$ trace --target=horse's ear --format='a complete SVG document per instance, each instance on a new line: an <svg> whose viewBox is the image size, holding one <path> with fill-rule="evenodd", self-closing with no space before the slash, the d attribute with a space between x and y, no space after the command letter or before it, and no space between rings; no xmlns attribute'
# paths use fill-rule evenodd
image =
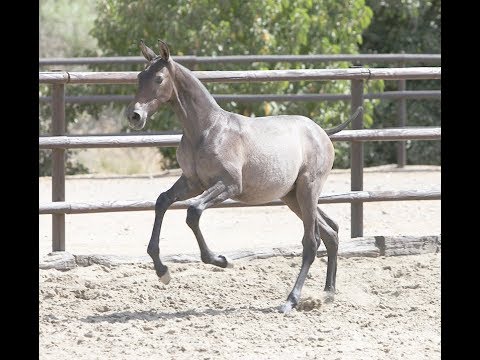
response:
<svg viewBox="0 0 480 360"><path fill-rule="evenodd" d="M140 45L141 51L143 55L149 62L151 61L157 56L152 49L151 49L147 46L145 44L143 40L140 40Z"/></svg>
<svg viewBox="0 0 480 360"><path fill-rule="evenodd" d="M170 55L170 51L168 47L167 43L159 39L158 40L158 46L161 58L166 61L169 61Z"/></svg>

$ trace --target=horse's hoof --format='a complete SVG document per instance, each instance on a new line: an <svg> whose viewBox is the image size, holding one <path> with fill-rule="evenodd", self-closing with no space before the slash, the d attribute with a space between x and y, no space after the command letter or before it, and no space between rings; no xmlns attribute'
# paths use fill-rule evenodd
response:
<svg viewBox="0 0 480 360"><path fill-rule="evenodd" d="M287 301L287 302L279 307L279 312L285 314L285 315L289 313L290 313L294 306L291 302Z"/></svg>
<svg viewBox="0 0 480 360"><path fill-rule="evenodd" d="M163 275L159 277L159 279L163 284L168 285L169 281L170 283L171 278L168 268L167 270Z"/></svg>
<svg viewBox="0 0 480 360"><path fill-rule="evenodd" d="M232 260L225 256L221 255L219 255L220 258L224 258L223 259L226 264L225 264L224 268L233 268L234 266L234 264Z"/></svg>
<svg viewBox="0 0 480 360"><path fill-rule="evenodd" d="M232 260L227 257L224 257L226 261L226 268L233 268L234 266L234 264Z"/></svg>
<svg viewBox="0 0 480 360"><path fill-rule="evenodd" d="M326 303L332 303L334 300L335 295L335 291L330 291L326 290L324 293L324 300L322 300Z"/></svg>

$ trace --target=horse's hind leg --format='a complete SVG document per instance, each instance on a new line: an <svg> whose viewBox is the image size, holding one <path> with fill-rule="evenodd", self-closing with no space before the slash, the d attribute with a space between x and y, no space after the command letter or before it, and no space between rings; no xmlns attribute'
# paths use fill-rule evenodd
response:
<svg viewBox="0 0 480 360"><path fill-rule="evenodd" d="M295 188L282 198L280 199L299 217L302 221L302 216L300 208L296 197ZM338 239L338 232L339 228L337 223L332 219L318 206L317 207L318 216L323 218L330 228L336 233ZM317 245L319 246L321 241L320 232L320 227L318 224L316 227L316 232L315 236L316 236Z"/></svg>
<svg viewBox="0 0 480 360"><path fill-rule="evenodd" d="M322 216L330 227L337 233L338 233L339 229L339 227L337 223L332 219L323 211L321 210L319 206L317 206L317 209L319 216Z"/></svg>
<svg viewBox="0 0 480 360"><path fill-rule="evenodd" d="M318 212L316 222L316 227L317 233L323 241L327 250L328 261L327 266L326 284L324 290L329 292L333 295L335 288L337 265L338 241L338 225L323 212L318 207Z"/></svg>
<svg viewBox="0 0 480 360"><path fill-rule="evenodd" d="M317 206L317 217L315 220L315 239L317 250L322 239L326 247L328 259L327 269L326 284L324 290L329 292L333 295L335 288L337 264L338 240L338 224ZM282 198L286 205L302 220L302 212L296 196L296 191L293 190ZM282 307L283 312L287 306L288 303Z"/></svg>
<svg viewBox="0 0 480 360"><path fill-rule="evenodd" d="M318 246L316 238L317 204L318 194L320 193L322 182L316 181L312 181L312 175L305 173L298 177L296 184L296 205L292 196L288 195L282 199L302 220L304 225L304 235L302 240L303 250L301 269L294 286L292 290L287 298L287 302L279 310L286 313L296 306L300 298L301 292L308 273L309 269L315 258Z"/></svg>
<svg viewBox="0 0 480 360"><path fill-rule="evenodd" d="M296 196L296 189L292 189L288 194L281 198L281 199L290 209L293 212L302 220L302 214Z"/></svg>

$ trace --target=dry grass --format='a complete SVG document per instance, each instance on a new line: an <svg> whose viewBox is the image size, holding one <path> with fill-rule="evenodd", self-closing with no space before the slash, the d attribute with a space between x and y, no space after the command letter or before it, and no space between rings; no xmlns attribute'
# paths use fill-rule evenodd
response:
<svg viewBox="0 0 480 360"><path fill-rule="evenodd" d="M95 174L116 174L120 175L147 174L152 174L159 173L162 168L162 157L157 148L118 148L114 149L87 149L79 151L75 156L78 161L88 168L90 173Z"/></svg>
<svg viewBox="0 0 480 360"><path fill-rule="evenodd" d="M90 173L95 174L108 174L129 175L141 173L144 174L151 174L160 172L163 168L163 158L158 149L153 147L123 148L99 149L82 149L75 152L74 159L88 168ZM126 120L123 115L123 110L116 110L110 107L103 111L98 120L87 114L83 114L79 116L77 121L69 126L68 132L73 135L98 134L113 134L122 132L122 128L126 127Z"/></svg>

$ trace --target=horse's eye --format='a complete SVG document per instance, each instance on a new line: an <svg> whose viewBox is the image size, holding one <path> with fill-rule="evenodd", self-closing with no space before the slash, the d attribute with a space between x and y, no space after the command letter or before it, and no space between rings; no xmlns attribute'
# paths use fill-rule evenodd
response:
<svg viewBox="0 0 480 360"><path fill-rule="evenodd" d="M155 82L159 84L161 84L163 80L163 77L159 76L155 77Z"/></svg>

